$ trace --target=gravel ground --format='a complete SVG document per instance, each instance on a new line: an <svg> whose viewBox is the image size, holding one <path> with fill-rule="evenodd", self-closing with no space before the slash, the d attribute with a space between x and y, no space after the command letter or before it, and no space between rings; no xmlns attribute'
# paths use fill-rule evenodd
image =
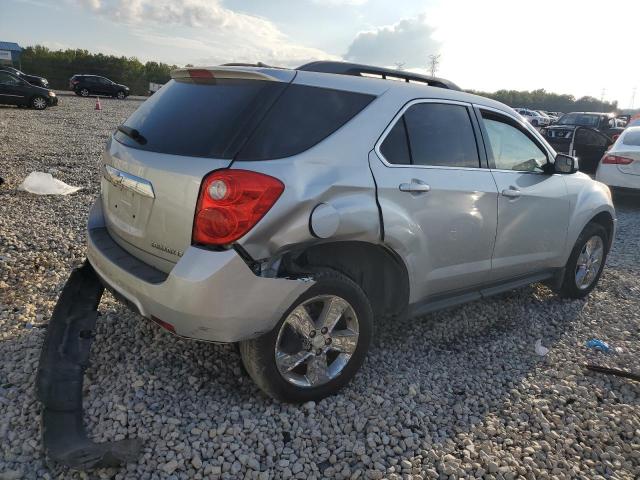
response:
<svg viewBox="0 0 640 480"><path fill-rule="evenodd" d="M176 339L105 295L85 387L85 413L89 431L98 442L133 436L144 438L144 452L138 461L120 470L99 470L88 474L63 470L46 462L40 441L39 406L33 390L38 356L49 316L70 270L84 259L84 226L89 206L98 192L98 159L108 134L141 103L103 99L103 112L93 111L94 101L66 96L59 107L42 112L0 107L0 174L6 181L0 190L0 479L21 478L218 478L370 478L409 479L477 477L500 479L527 478L640 479L640 385L624 379L585 372L580 365L589 360L640 371L640 283L640 200L628 200L619 204L619 234L600 285L587 301L563 301L539 285L414 320L380 324L365 367L339 395L302 406L279 404L265 397L241 370L239 357L231 346L219 346ZM33 169L53 173L55 177L84 189L70 196L39 197L15 189ZM596 336L623 350L614 356L594 353L582 346ZM534 343L538 339L551 350L545 358L534 354Z"/></svg>

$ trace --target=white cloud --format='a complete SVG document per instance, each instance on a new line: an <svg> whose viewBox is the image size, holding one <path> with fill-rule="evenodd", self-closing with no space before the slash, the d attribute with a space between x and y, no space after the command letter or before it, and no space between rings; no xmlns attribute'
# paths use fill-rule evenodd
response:
<svg viewBox="0 0 640 480"><path fill-rule="evenodd" d="M354 61L388 66L398 62L404 63L406 68L413 68L427 65L429 55L437 53L440 47L440 43L432 37L434 30L426 21L425 15L419 15L416 17L402 20L393 25L379 27L369 31L360 32L352 42L345 55L345 59Z"/></svg>
<svg viewBox="0 0 640 480"><path fill-rule="evenodd" d="M334 58L321 50L296 44L292 41L267 19L234 11L224 7L219 0L67 0L73 3L79 5L113 21L130 25L136 35L151 43L172 47L194 48L195 52L189 52L183 63L198 61L215 63L236 61L243 62L255 62L259 61L287 66L293 66L312 60ZM167 29L180 29L180 35L166 33Z"/></svg>

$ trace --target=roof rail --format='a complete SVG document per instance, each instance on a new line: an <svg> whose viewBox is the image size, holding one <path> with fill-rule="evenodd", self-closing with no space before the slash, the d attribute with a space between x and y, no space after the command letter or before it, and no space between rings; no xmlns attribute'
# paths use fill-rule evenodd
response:
<svg viewBox="0 0 640 480"><path fill-rule="evenodd" d="M413 82L422 83L430 86L455 90L462 90L456 84L448 80L440 78L417 74L405 71L346 62L328 61L315 61L298 67L297 70L315 72L368 77L374 77L386 79L402 80L406 82Z"/></svg>

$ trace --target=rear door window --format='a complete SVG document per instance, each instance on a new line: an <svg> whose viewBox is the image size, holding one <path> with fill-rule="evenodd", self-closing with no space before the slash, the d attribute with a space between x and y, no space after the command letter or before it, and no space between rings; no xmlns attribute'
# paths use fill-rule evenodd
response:
<svg viewBox="0 0 640 480"><path fill-rule="evenodd" d="M380 148L381 153L389 163L396 164L411 164L411 159L408 142L408 139L404 117L401 117L393 127L383 142Z"/></svg>
<svg viewBox="0 0 640 480"><path fill-rule="evenodd" d="M480 168L480 160L475 135L467 107L461 105L425 102L415 104L408 108L389 132L380 147L380 152L389 163L396 164L408 164L428 166L475 168Z"/></svg>
<svg viewBox="0 0 640 480"><path fill-rule="evenodd" d="M119 131L115 135L116 140L130 147L175 155L231 159L246 140L248 134L285 87L287 83L257 80L233 79L183 79L171 81L142 104L123 124L137 130L147 142L141 143Z"/></svg>
<svg viewBox="0 0 640 480"><path fill-rule="evenodd" d="M432 103L419 103L410 107L404 114L409 139L409 143L413 165L477 168L481 166L474 133L468 109L461 105Z"/></svg>
<svg viewBox="0 0 640 480"><path fill-rule="evenodd" d="M269 111L238 156L237 160L259 160L283 158L298 154L312 147L329 136L349 121L369 104L375 96L360 93L315 87L291 83Z"/></svg>

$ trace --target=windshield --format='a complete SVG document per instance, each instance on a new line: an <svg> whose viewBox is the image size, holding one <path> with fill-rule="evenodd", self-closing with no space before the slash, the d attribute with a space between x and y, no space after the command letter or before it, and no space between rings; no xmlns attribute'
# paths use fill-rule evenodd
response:
<svg viewBox="0 0 640 480"><path fill-rule="evenodd" d="M599 116L595 115L584 114L574 113L570 113L563 116L558 122L558 124L563 125L575 125L593 127L597 127L599 122Z"/></svg>

